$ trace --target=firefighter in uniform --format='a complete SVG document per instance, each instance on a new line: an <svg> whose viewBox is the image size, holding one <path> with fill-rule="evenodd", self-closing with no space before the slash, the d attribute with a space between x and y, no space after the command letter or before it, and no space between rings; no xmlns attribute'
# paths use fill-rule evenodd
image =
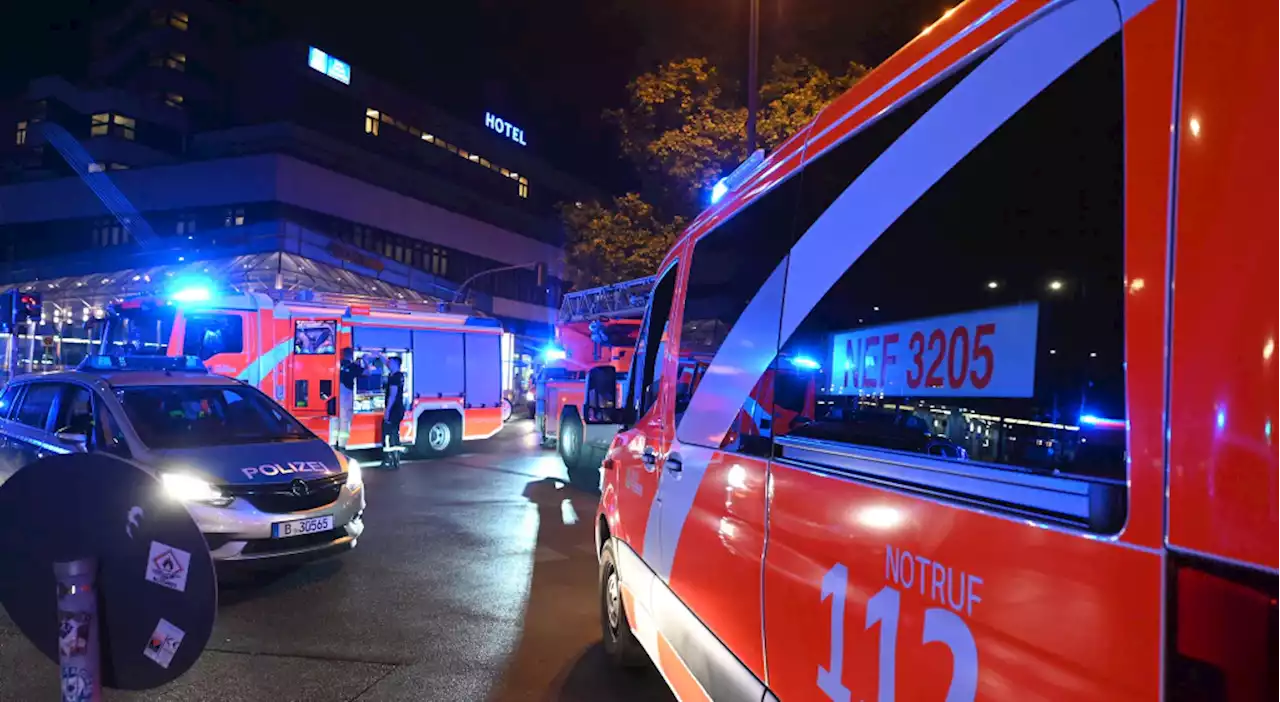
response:
<svg viewBox="0 0 1280 702"><path fill-rule="evenodd" d="M400 455L403 450L400 440L400 425L405 413L404 396L405 375L401 370L401 358L392 355L386 361L389 374L386 381L383 429L383 448L384 452L383 467L392 470L399 469Z"/></svg>

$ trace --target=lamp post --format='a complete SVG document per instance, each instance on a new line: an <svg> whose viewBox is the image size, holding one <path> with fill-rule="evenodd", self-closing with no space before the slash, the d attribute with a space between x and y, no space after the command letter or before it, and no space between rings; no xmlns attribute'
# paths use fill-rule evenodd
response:
<svg viewBox="0 0 1280 702"><path fill-rule="evenodd" d="M756 149L757 138L756 127L759 97L758 74L758 36L759 14L759 0L749 0L750 9L749 17L748 76L747 82L748 102L747 129L747 155L753 154Z"/></svg>

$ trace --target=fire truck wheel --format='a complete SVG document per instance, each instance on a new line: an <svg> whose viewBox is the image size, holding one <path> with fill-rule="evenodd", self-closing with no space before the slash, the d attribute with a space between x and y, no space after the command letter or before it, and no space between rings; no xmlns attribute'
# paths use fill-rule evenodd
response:
<svg viewBox="0 0 1280 702"><path fill-rule="evenodd" d="M419 417L416 439L413 449L416 458L433 458L448 455L455 451L461 442L461 429L455 414L446 412L427 412Z"/></svg>
<svg viewBox="0 0 1280 702"><path fill-rule="evenodd" d="M630 628L626 613L625 601L622 596L620 577L617 567L613 541L609 540L603 550L600 561L599 570L600 614L604 646L609 657L617 664L624 667L637 667L643 665L647 658L646 654Z"/></svg>
<svg viewBox="0 0 1280 702"><path fill-rule="evenodd" d="M510 400L503 398L501 400L501 410L502 422L505 423L511 420L513 413L513 406Z"/></svg>
<svg viewBox="0 0 1280 702"><path fill-rule="evenodd" d="M582 459L583 447L583 429L581 421L576 412L568 408L561 417L557 442L560 455L571 478L573 478L579 463Z"/></svg>

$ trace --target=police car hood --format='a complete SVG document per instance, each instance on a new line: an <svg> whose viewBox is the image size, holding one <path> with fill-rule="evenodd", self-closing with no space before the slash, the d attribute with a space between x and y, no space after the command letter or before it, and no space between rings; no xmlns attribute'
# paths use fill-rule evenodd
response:
<svg viewBox="0 0 1280 702"><path fill-rule="evenodd" d="M197 475L215 484L260 485L283 482L287 483L295 479L312 480L345 472L345 464L327 444L319 440L311 439L187 449L167 449L153 451L154 465L162 471L181 471Z"/></svg>

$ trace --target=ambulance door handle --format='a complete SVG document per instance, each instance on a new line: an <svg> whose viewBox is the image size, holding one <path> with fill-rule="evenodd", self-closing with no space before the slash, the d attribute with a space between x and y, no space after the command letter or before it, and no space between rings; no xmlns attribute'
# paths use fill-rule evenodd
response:
<svg viewBox="0 0 1280 702"><path fill-rule="evenodd" d="M656 463L656 454L651 446L646 446L643 451L641 457L643 462L646 466L653 467Z"/></svg>
<svg viewBox="0 0 1280 702"><path fill-rule="evenodd" d="M664 465L667 470L672 473L679 473L683 471L682 458L678 453L670 453L666 459Z"/></svg>

